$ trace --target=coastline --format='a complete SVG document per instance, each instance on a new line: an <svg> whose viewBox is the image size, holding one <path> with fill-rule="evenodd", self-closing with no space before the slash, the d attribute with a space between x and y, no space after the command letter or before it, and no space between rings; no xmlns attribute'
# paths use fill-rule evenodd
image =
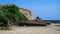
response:
<svg viewBox="0 0 60 34"><path fill-rule="evenodd" d="M60 24L56 24L52 23L53 24L46 26L48 27L40 26L27 26L21 27L23 26L19 27L20 26L16 27L18 26L12 26L13 30L0 30L0 34L60 34L60 26L59 27L54 25L59 25Z"/></svg>

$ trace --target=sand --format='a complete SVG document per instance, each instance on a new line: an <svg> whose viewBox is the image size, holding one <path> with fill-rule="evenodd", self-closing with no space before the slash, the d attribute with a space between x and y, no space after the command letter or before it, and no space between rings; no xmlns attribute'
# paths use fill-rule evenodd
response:
<svg viewBox="0 0 60 34"><path fill-rule="evenodd" d="M0 34L60 34L60 26L54 26L56 25L60 25L60 24L53 24L49 25L47 27L43 26L28 26L30 27L26 26L22 27L16 26L12 26L12 29L14 30L0 30Z"/></svg>

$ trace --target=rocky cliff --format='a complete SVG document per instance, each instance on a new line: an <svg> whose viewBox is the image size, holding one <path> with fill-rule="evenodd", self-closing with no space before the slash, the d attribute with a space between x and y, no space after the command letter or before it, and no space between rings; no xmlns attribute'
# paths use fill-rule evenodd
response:
<svg viewBox="0 0 60 34"><path fill-rule="evenodd" d="M34 18L33 17L33 13L29 10L22 8L20 8L19 11L20 12L24 14L28 19L29 20L33 20Z"/></svg>

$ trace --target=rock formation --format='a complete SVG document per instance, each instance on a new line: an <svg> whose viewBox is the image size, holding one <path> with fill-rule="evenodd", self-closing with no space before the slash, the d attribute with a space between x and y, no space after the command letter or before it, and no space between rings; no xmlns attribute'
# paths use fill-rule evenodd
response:
<svg viewBox="0 0 60 34"><path fill-rule="evenodd" d="M32 12L26 9L22 8L20 8L19 12L23 13L28 19L29 20L33 20L34 19L33 16Z"/></svg>

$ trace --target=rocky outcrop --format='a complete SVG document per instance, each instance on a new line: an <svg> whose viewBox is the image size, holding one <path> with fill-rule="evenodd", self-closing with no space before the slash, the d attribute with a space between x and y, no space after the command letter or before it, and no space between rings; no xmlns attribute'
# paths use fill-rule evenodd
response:
<svg viewBox="0 0 60 34"><path fill-rule="evenodd" d="M20 12L24 14L28 19L29 20L33 20L34 19L33 16L32 12L26 9L22 8L20 8L19 11Z"/></svg>

